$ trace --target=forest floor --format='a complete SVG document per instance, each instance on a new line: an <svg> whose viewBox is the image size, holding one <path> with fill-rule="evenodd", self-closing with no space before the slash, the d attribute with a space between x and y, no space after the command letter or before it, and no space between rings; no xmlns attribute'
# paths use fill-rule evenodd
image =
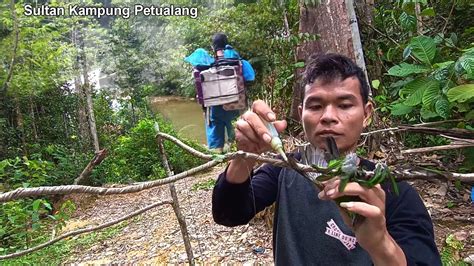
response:
<svg viewBox="0 0 474 266"><path fill-rule="evenodd" d="M261 263L272 263L272 244L271 223L264 214L255 219L248 225L229 228L215 224L212 217L211 209L212 181L223 168L218 166L211 171L176 182L180 206L186 219L196 262L205 264L226 263L248 264ZM86 247L76 246L64 263L69 264L144 264L185 263L187 258L178 223L171 206L164 204L122 224L120 230L110 238L102 239ZM440 184L417 181L414 185L420 193L434 221L436 240L440 252L448 235L453 234L455 238L464 244L464 248L459 252L452 253L458 260L474 255L474 208L469 198L470 192L466 187L460 190ZM69 231L110 221L157 201L170 199L168 186L163 186L132 194L104 196L72 195L68 197L77 204L77 209L72 219L69 220L63 231Z"/></svg>

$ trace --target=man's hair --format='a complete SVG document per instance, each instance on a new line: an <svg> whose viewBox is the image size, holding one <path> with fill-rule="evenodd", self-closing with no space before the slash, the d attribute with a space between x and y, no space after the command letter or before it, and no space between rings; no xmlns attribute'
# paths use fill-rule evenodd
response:
<svg viewBox="0 0 474 266"><path fill-rule="evenodd" d="M214 50L214 51L223 50L228 43L227 36L223 33L216 33L212 38L212 46Z"/></svg>
<svg viewBox="0 0 474 266"><path fill-rule="evenodd" d="M301 103L303 103L305 94L306 86L313 84L316 80L320 81L324 84L327 84L339 79L341 81L354 76L359 80L360 86L360 91L364 104L368 103L369 92L370 90L365 77L363 70L359 67L348 57L338 54L333 53L323 54L317 54L319 53L311 55L306 62L306 67L303 76L304 87L301 92Z"/></svg>

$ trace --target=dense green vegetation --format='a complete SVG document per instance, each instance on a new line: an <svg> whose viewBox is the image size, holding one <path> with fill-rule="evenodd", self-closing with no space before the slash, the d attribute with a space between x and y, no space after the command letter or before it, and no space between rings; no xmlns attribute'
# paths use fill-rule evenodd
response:
<svg viewBox="0 0 474 266"><path fill-rule="evenodd" d="M265 99L283 118L289 115L296 70L305 64L296 60L296 50L299 45L319 38L314 35L299 33L300 4L310 8L319 1L274 0L248 1L159 1L199 8L199 17L132 16L127 19L116 17L24 16L23 5L33 2L28 0L12 0L0 2L0 193L22 187L71 184L94 154L94 134L88 121L93 111L99 146L108 150L107 158L95 168L88 183L99 186L108 183L128 183L162 178L166 176L157 148L153 126L158 121L162 132L177 135L170 123L157 114L151 113L147 100L152 96L169 95L193 97L195 93L190 68L182 59L201 46L209 50L211 35L216 32L228 33L232 46L256 68L257 78L248 90L251 99ZM474 119L474 6L469 0L459 1L438 0L434 1L376 1L371 22L360 19L363 46L377 110L381 114L384 125L460 119L467 121ZM52 228L60 228L75 207L70 202L54 211L52 198L42 198L11 202L0 205L0 255L31 247L43 241ZM165 142L173 172L178 173L202 163L171 143ZM445 140L435 136L411 135L404 138L406 147L414 147L445 144ZM84 80L83 74L99 68L114 81L110 87L94 89L93 79ZM455 154L460 171L473 171L474 150L467 149ZM99 0L78 1L42 0L34 3L58 6L81 3L101 5ZM447 126L474 130L471 122L457 122ZM112 4L130 6L143 1L112 0ZM198 149L204 149L192 140L185 142ZM297 134L298 127L290 128L290 134ZM213 184L209 182L195 189L206 188ZM89 96L92 108L87 108Z"/></svg>

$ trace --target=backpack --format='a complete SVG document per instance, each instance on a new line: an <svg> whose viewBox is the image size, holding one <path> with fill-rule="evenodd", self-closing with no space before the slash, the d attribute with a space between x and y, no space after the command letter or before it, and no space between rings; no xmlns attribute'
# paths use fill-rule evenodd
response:
<svg viewBox="0 0 474 266"><path fill-rule="evenodd" d="M193 73L196 91L198 98L198 102L205 107L223 105L223 109L228 111L233 110L241 110L246 108L247 104L245 92L244 79L242 73L242 62L238 59L219 59L210 66L198 66L194 68Z"/></svg>

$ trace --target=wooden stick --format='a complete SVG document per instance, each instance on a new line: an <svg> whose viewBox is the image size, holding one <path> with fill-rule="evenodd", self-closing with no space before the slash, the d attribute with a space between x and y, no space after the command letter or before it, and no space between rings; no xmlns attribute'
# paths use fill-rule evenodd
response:
<svg viewBox="0 0 474 266"><path fill-rule="evenodd" d="M107 151L108 150L105 149L101 150L96 153L95 154L93 158L87 165L81 173L74 181L73 185L78 185L85 182L85 183L89 183L84 181L88 181L89 177L92 172L92 171L95 166L100 164L106 156L107 155Z"/></svg>
<svg viewBox="0 0 474 266"><path fill-rule="evenodd" d="M189 264L191 265L195 265L193 253L189 235L187 227L186 221L180 209L179 201L174 183L170 183L169 186L170 192L172 199L172 206L175 214L177 218L179 224L187 255ZM157 139L159 150L161 154L164 167L168 176L169 177L174 175L174 174L170 167L164 147L162 141L161 136L157 135ZM158 124L155 124L155 129L157 133L160 133Z"/></svg>
<svg viewBox="0 0 474 266"><path fill-rule="evenodd" d="M470 144L465 143L467 144L453 144L437 146L429 147L418 148L405 150L403 150L402 149L401 154L403 154L420 153L437 151L442 150L460 149L470 147L474 147L474 143L468 143Z"/></svg>
<svg viewBox="0 0 474 266"><path fill-rule="evenodd" d="M0 256L0 261L5 259L18 257L38 250L44 248L57 242L63 239L81 234L99 230L113 225L136 216L153 208L161 205L168 204L172 204L172 202L168 200L165 201L157 202L149 205L141 209L124 216L112 221L99 225L95 227L79 229L62 235L49 241L29 249L10 254Z"/></svg>

